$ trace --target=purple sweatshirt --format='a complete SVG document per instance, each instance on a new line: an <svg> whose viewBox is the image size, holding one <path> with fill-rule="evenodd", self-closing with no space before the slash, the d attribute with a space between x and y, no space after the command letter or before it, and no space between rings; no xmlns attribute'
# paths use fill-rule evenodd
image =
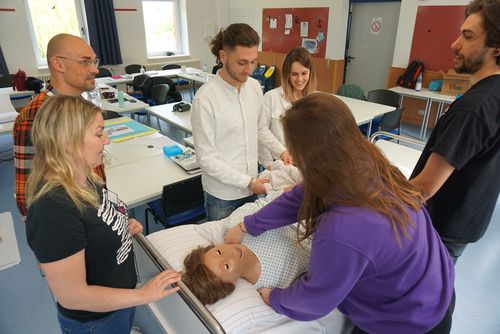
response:
<svg viewBox="0 0 500 334"><path fill-rule="evenodd" d="M389 220L384 216L365 208L334 206L319 217L316 231L313 235L310 260L306 274L286 289L273 289L270 296L271 307L277 312L293 319L304 321L317 319L324 316L336 308L350 317L357 326L370 333L423 333L431 329L442 320L451 300L454 283L454 266L425 209L414 211L409 208L407 212L414 225L408 229L409 239L401 237L401 248L397 242ZM296 222L303 197L303 186L298 186L279 197L256 213L246 217L244 221L247 231L253 235L259 235L265 231Z"/></svg>

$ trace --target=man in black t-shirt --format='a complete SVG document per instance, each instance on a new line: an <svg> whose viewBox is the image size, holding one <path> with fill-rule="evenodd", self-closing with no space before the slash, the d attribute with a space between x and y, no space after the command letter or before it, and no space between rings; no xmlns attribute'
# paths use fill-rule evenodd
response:
<svg viewBox="0 0 500 334"><path fill-rule="evenodd" d="M468 6L466 19L462 26L460 35L451 46L454 54L454 63L457 73L470 73L473 85L464 95L453 103L436 125L411 176L411 182L420 189L427 198L427 208L435 226L454 261L461 255L467 244L479 240L485 232L491 219L500 192L500 26L500 0L474 0Z"/></svg>

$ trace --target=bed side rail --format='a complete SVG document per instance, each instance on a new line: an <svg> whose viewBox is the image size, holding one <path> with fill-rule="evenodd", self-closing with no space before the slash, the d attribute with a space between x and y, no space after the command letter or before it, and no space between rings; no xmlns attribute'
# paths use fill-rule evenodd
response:
<svg viewBox="0 0 500 334"><path fill-rule="evenodd" d="M178 281L178 285L180 289L178 292L179 296L185 301L187 305L194 313L211 333L219 334L217 333L225 334L225 331L220 324L212 314L197 298L182 281ZM148 239L141 233L140 233L135 236L136 241L140 244L143 249L153 262L161 271L169 269L173 269L171 266L154 247Z"/></svg>
<svg viewBox="0 0 500 334"><path fill-rule="evenodd" d="M370 138L370 142L374 143L381 138L378 138L383 136L400 141L412 144L417 145L423 149L424 148L426 143L423 141L410 137L403 136L384 131L376 131Z"/></svg>

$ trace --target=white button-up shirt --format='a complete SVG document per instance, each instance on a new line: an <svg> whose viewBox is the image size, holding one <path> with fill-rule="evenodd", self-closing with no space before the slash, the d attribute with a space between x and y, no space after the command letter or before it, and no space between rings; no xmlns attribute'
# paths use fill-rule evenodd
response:
<svg viewBox="0 0 500 334"><path fill-rule="evenodd" d="M266 122L269 129L279 142L284 145L285 141L283 128L280 117L291 107L291 102L287 100L282 87L279 87L267 92L264 96L264 113L266 117ZM274 159L278 158L278 156L272 155L271 151L261 145L259 148L259 161L265 168L272 163Z"/></svg>
<svg viewBox="0 0 500 334"><path fill-rule="evenodd" d="M262 145L278 156L286 149L272 134L268 129L263 111L263 97L260 85L255 79L249 78L245 83L241 84L240 91L225 81L217 74L215 78L202 86L198 91L193 101L191 119L194 143L197 159L202 169L202 182L204 190L215 197L225 200L232 200L245 197L251 194L247 187L252 177L257 176L258 158L258 146Z"/></svg>

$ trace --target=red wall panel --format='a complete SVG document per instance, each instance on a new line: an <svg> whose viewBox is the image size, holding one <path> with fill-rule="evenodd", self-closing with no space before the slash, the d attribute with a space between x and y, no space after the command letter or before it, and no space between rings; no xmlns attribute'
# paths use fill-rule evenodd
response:
<svg viewBox="0 0 500 334"><path fill-rule="evenodd" d="M465 10L466 6L419 6L418 9L414 32L409 62L416 59L423 61L426 69L427 70L437 71L441 70L446 71L453 67L453 57L451 49L451 45L459 35L459 30L465 18Z"/></svg>
<svg viewBox="0 0 500 334"><path fill-rule="evenodd" d="M308 38L315 39L320 31L323 33L324 39L318 43L318 52L312 56L316 57L325 58L325 54L327 39L328 24L329 8L274 8L272 9L263 9L262 20L262 50L266 51L286 53L291 49L302 45L302 38ZM285 27L285 14L292 14L293 27L289 35L284 35ZM308 21L308 37L300 37L300 22ZM277 29L271 29L268 21L272 18L277 18Z"/></svg>

